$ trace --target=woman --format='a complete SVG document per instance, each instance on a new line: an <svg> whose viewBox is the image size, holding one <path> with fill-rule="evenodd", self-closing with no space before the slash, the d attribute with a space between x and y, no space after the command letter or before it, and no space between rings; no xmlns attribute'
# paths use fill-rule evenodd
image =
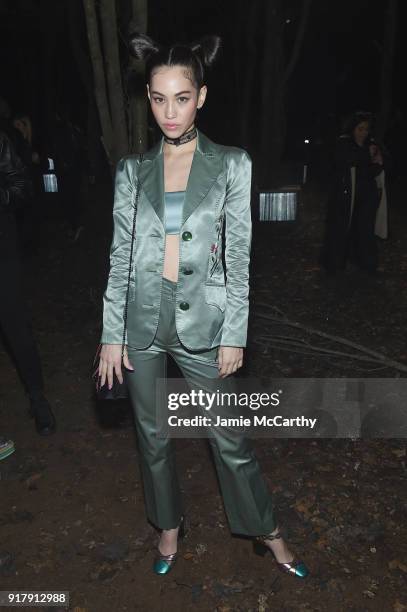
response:
<svg viewBox="0 0 407 612"><path fill-rule="evenodd" d="M204 82L204 68L210 66L219 52L219 37L206 37L196 44L161 47L144 35L133 35L132 46L137 58L146 60L147 92L154 117L163 134L161 141L146 154L141 162L134 157L121 160L117 168L114 211L114 234L111 252L111 270L104 298L104 324L99 372L102 384L112 385L114 371L122 382L121 347L123 327L123 307L125 298L133 213L132 202L139 181L140 188L136 227L134 263L127 317L127 352L123 364L132 373L126 373L136 423L148 520L162 531L153 570L158 574L166 574L176 561L178 532L185 534L184 511L174 460L173 440L156 437L156 411L164 409L155 402L156 378L166 378L166 353L173 357L192 388L212 389L222 380L226 389L233 389L232 373L242 366L247 330L248 304L248 272L251 236L250 198L251 162L246 151L213 143L195 127L196 114L205 102L207 88ZM226 435L219 427L210 440L230 527L233 532L254 536L258 552L273 551L280 569L302 578L309 572L303 563L294 559L276 526L270 496L249 441L236 435ZM222 231L224 223L226 248L223 249ZM226 264L224 271L222 256L223 250Z"/></svg>
<svg viewBox="0 0 407 612"><path fill-rule="evenodd" d="M373 274L377 272L378 260L376 236L387 237L387 222L382 151L370 135L371 121L371 114L358 112L353 115L348 123L346 133L339 138L336 146L335 177L328 207L326 234L322 257L322 263L328 272L333 274L345 268L348 258L366 272Z"/></svg>

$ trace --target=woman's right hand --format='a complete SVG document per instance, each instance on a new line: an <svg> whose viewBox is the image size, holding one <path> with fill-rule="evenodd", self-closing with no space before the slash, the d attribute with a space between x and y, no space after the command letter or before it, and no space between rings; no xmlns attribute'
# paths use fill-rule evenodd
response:
<svg viewBox="0 0 407 612"><path fill-rule="evenodd" d="M372 163L383 165L383 157L379 147L376 145L370 145L369 149Z"/></svg>
<svg viewBox="0 0 407 612"><path fill-rule="evenodd" d="M123 382L123 377L121 365L121 359L122 345L114 344L103 344L101 350L100 354L99 369L100 385L103 386L107 380L109 391L113 385L113 376L114 371L121 385ZM130 370L134 370L134 369L129 361L126 347L125 349L123 359L123 365Z"/></svg>

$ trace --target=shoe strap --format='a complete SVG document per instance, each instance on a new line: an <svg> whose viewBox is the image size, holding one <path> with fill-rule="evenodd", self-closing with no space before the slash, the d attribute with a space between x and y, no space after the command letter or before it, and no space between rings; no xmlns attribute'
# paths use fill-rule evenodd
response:
<svg viewBox="0 0 407 612"><path fill-rule="evenodd" d="M280 527L278 524L275 528L275 530L278 533L272 534L273 533L257 536L256 535L256 539L263 541L267 539L268 540L273 540L282 538L283 536L282 532L280 531Z"/></svg>
<svg viewBox="0 0 407 612"><path fill-rule="evenodd" d="M294 557L293 561L285 563L280 563L276 561L278 566L280 570L286 573L290 573L296 575L297 573L297 569L302 563L303 562L299 560L295 558Z"/></svg>
<svg viewBox="0 0 407 612"><path fill-rule="evenodd" d="M158 555L159 559L165 561L170 562L174 560L176 558L178 551L175 552L168 555L163 555L160 551L159 546L158 549ZM180 529L179 528L178 538L181 534L181 538L185 533L185 518L184 514L181 518L179 525Z"/></svg>
<svg viewBox="0 0 407 612"><path fill-rule="evenodd" d="M174 560L177 555L177 552L168 555L164 555L158 550L159 559L164 561L168 561L169 562Z"/></svg>
<svg viewBox="0 0 407 612"><path fill-rule="evenodd" d="M270 534L255 536L255 539L260 541L271 540L282 538L282 534L279 532L275 533L277 534Z"/></svg>

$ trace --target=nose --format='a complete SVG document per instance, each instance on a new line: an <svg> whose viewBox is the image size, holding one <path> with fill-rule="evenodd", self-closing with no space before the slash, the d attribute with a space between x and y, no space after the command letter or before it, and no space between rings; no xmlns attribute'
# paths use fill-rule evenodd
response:
<svg viewBox="0 0 407 612"><path fill-rule="evenodd" d="M165 113L165 115L167 119L171 119L175 118L176 114L176 111L175 106L173 102L169 101L166 106Z"/></svg>

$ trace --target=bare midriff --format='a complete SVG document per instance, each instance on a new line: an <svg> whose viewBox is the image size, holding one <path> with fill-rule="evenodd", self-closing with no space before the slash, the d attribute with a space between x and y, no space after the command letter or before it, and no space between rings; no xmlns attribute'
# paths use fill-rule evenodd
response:
<svg viewBox="0 0 407 612"><path fill-rule="evenodd" d="M167 234L165 242L165 253L164 260L163 277L164 277L176 283L178 279L179 265L179 234Z"/></svg>
<svg viewBox="0 0 407 612"><path fill-rule="evenodd" d="M196 141L193 141L186 146L185 152L175 152L170 150L170 153L164 149L164 183L166 192L181 191L185 191L187 184L196 144ZM180 238L179 234L167 234L165 241L165 248L163 277L177 283L179 270L179 254ZM167 145L171 147L174 145Z"/></svg>

